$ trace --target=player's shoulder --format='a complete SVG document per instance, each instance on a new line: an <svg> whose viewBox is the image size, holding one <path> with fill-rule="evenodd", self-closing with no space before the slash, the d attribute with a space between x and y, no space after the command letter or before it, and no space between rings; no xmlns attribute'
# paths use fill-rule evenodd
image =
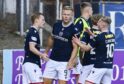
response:
<svg viewBox="0 0 124 84"><path fill-rule="evenodd" d="M58 30L58 27L62 26L62 20L57 20L53 25L53 29L56 30Z"/></svg>
<svg viewBox="0 0 124 84"><path fill-rule="evenodd" d="M74 20L74 24L83 24L82 18L80 17L79 17Z"/></svg>
<svg viewBox="0 0 124 84"><path fill-rule="evenodd" d="M101 31L99 34L95 35L94 39L99 40L103 39L104 37L104 35Z"/></svg>
<svg viewBox="0 0 124 84"><path fill-rule="evenodd" d="M110 30L106 36L106 38L115 38L115 34L112 32Z"/></svg>
<svg viewBox="0 0 124 84"><path fill-rule="evenodd" d="M110 31L109 32L109 33L114 35L114 33Z"/></svg>
<svg viewBox="0 0 124 84"><path fill-rule="evenodd" d="M26 31L28 31L27 34L32 35L33 34L34 35L38 33L38 31L36 30L37 29L32 26Z"/></svg>
<svg viewBox="0 0 124 84"><path fill-rule="evenodd" d="M105 39L111 38L115 38L115 36L113 32L109 31L107 32L102 32L98 35L96 35L100 38L107 38Z"/></svg>

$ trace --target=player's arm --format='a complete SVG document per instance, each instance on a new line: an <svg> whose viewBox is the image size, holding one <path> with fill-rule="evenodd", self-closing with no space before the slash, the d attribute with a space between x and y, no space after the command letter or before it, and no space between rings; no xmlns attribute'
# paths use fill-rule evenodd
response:
<svg viewBox="0 0 124 84"><path fill-rule="evenodd" d="M73 68L74 64L75 66L76 60L77 55L78 47L74 42L72 42L73 48L71 55L71 59L70 57L67 67L69 69Z"/></svg>
<svg viewBox="0 0 124 84"><path fill-rule="evenodd" d="M56 22L53 26L53 29L51 34L48 38L47 43L47 45L44 52L47 54L48 54L48 53L53 46L54 41L53 36L55 32L56 24Z"/></svg>
<svg viewBox="0 0 124 84"><path fill-rule="evenodd" d="M49 59L47 55L47 54L42 53L38 50L35 48L36 44L35 42L29 42L29 47L30 51L37 55L38 56L42 59L45 59L43 60L48 61Z"/></svg>
<svg viewBox="0 0 124 84"><path fill-rule="evenodd" d="M73 67L75 64L77 60L77 57L78 47L73 41L72 39L72 44L73 48L70 59L69 60L67 67L68 69L73 68ZM73 29L74 27L73 34L74 35L78 35L79 37L80 32L78 28L77 30L78 25L74 25Z"/></svg>
<svg viewBox="0 0 124 84"><path fill-rule="evenodd" d="M86 46L88 44L90 39L90 35L86 32L84 32L83 37L81 39L81 43L85 44ZM84 58L85 51L83 50L81 49L83 48L80 48L80 52L79 57L81 64L82 62L83 57Z"/></svg>
<svg viewBox="0 0 124 84"><path fill-rule="evenodd" d="M84 32L83 37L81 39L81 44L87 45L88 44L90 39L90 34L89 36L88 32ZM83 50L81 47L81 51L84 51L86 50Z"/></svg>
<svg viewBox="0 0 124 84"><path fill-rule="evenodd" d="M48 54L48 53L52 47L53 45L53 43L54 41L52 36L49 36L47 42L47 46L45 50L45 53Z"/></svg>
<svg viewBox="0 0 124 84"><path fill-rule="evenodd" d="M46 61L48 61L48 59L47 54L42 53L35 47L37 44L37 37L35 33L33 32L35 31L31 31L31 33L29 35L29 47L30 51L38 56Z"/></svg>
<svg viewBox="0 0 124 84"><path fill-rule="evenodd" d="M88 34L94 37L94 35L89 28L85 28L85 31L89 33Z"/></svg>
<svg viewBox="0 0 124 84"><path fill-rule="evenodd" d="M84 51L88 51L92 49L90 46L83 43L81 43L81 42L76 36L74 37L73 38L73 42L74 42Z"/></svg>
<svg viewBox="0 0 124 84"><path fill-rule="evenodd" d="M35 42L29 42L29 47L30 51L39 56L42 56L42 53L38 50L35 48L36 44Z"/></svg>

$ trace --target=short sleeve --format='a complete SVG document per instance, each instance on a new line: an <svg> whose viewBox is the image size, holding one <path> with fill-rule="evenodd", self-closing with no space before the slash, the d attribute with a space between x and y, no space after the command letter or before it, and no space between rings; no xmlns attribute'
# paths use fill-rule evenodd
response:
<svg viewBox="0 0 124 84"><path fill-rule="evenodd" d="M85 29L90 29L89 24L88 26L88 22L83 19L81 20L83 20L84 28Z"/></svg>
<svg viewBox="0 0 124 84"><path fill-rule="evenodd" d="M34 32L30 32L29 37L29 42L33 42L37 43L38 37L37 39L37 34Z"/></svg>
<svg viewBox="0 0 124 84"><path fill-rule="evenodd" d="M81 33L83 30L83 22L80 20L75 24L74 25L75 34L79 37Z"/></svg>

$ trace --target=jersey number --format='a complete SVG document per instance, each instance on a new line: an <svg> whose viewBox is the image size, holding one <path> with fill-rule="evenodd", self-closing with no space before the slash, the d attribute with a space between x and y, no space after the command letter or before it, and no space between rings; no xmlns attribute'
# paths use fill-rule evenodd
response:
<svg viewBox="0 0 124 84"><path fill-rule="evenodd" d="M113 57L114 45L115 44L108 44L106 45L107 49L107 58L112 58Z"/></svg>

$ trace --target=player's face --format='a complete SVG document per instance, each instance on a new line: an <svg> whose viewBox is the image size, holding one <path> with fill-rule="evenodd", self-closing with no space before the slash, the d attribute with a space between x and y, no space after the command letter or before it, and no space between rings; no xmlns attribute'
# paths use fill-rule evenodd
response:
<svg viewBox="0 0 124 84"><path fill-rule="evenodd" d="M93 13L92 7L87 7L89 16L91 17Z"/></svg>
<svg viewBox="0 0 124 84"><path fill-rule="evenodd" d="M100 19L97 24L97 25L100 30L104 29L108 27L108 24Z"/></svg>
<svg viewBox="0 0 124 84"><path fill-rule="evenodd" d="M63 10L62 13L62 19L64 22L65 23L69 23L72 19L73 15L73 11L71 10Z"/></svg>
<svg viewBox="0 0 124 84"><path fill-rule="evenodd" d="M38 23L40 28L43 28L45 24L45 19L43 15L40 15L39 20L38 18Z"/></svg>

